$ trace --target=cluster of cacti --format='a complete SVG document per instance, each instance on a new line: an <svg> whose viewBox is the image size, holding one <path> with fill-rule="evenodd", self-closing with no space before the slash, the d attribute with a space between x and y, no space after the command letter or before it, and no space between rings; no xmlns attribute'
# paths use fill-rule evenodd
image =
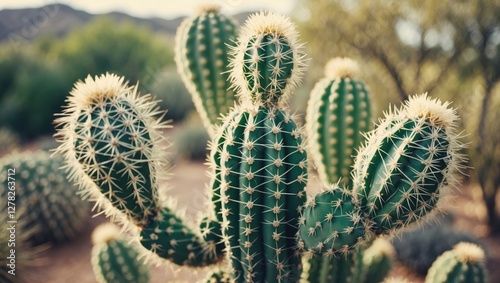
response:
<svg viewBox="0 0 500 283"><path fill-rule="evenodd" d="M128 87L122 78L112 75L90 78L76 84L68 100L69 106L57 121L59 129L56 135L61 144L57 150L65 155L71 178L79 183L85 193L95 200L106 212L131 227L139 227L141 244L153 253L180 265L199 267L220 263L227 257L233 267L228 272L235 282L296 282L300 278L302 262L301 255L304 250L311 256L314 250L325 257L346 256L376 235L389 233L418 220L435 207L444 189L454 184L454 176L460 157L457 150L461 147L453 130L457 117L447 104L423 96L412 98L402 109L389 112L378 128L367 135L368 140L357 155L350 187L340 188L335 184L306 204L307 156L301 130L286 109L284 100L294 91L304 70L304 61L296 31L289 19L276 14L263 12L253 16L248 20L233 51L230 79L240 98L240 104L231 111L213 136L211 157L212 177L211 188L212 212L200 222L199 229L185 221L161 196L159 180L164 173L164 152L160 130L166 126L155 116L160 113L148 96L139 97L135 88ZM368 109L368 105L358 107Z"/></svg>
<svg viewBox="0 0 500 283"><path fill-rule="evenodd" d="M92 234L93 247L92 250L92 265L95 276L99 283L145 283L149 282L149 272L147 266L143 262L138 259L139 253L128 241L120 236L119 228L112 224L108 223L97 227Z"/></svg>
<svg viewBox="0 0 500 283"><path fill-rule="evenodd" d="M67 181L65 173L61 169L64 160L58 155L51 156L49 152L41 151L32 152L14 153L0 159L0 171L5 172L12 167L16 173L12 176L15 180L15 202L16 208L26 210L25 219L27 227L37 227L37 232L29 238L34 245L49 242L55 243L70 239L78 234L85 224L89 215L89 205L77 195L77 187ZM1 174L0 179L0 191L8 192L7 174Z"/></svg>
<svg viewBox="0 0 500 283"><path fill-rule="evenodd" d="M477 245L470 243L459 243L451 250L444 253L438 257L429 270L425 282L428 283L439 283L454 282L459 283L474 282L483 283L487 282L487 271L485 265L485 255L483 250Z"/></svg>
<svg viewBox="0 0 500 283"><path fill-rule="evenodd" d="M363 83L355 78L359 68L356 62L348 58L334 58L327 63L325 70L325 77L318 82L311 92L307 110L306 125L306 131L308 138L308 150L313 160L320 178L324 183L335 183L339 181L350 186L350 173L356 148L360 145L364 139L363 134L371 129L372 124L371 113L371 104L369 95Z"/></svg>
<svg viewBox="0 0 500 283"><path fill-rule="evenodd" d="M235 94L229 89L230 85L228 80L229 72L229 47L236 39L236 24L234 20L220 13L220 7L213 5L202 7L198 15L185 20L178 29L176 37L176 65L184 83L191 94L195 105L204 125L212 137L214 133L214 126L219 125L221 113L226 115L235 102Z"/></svg>

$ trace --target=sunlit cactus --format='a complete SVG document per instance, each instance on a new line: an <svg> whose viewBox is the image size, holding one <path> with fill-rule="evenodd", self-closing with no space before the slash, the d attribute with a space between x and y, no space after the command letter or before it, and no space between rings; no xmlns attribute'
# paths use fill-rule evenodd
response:
<svg viewBox="0 0 500 283"><path fill-rule="evenodd" d="M99 225L95 230L92 235L93 246L92 251L92 265L95 277L99 283L145 283L149 282L149 272L147 266L143 262L138 260L139 254L136 248L127 242L129 240L123 239L120 235L120 231L118 227L110 223Z"/></svg>
<svg viewBox="0 0 500 283"><path fill-rule="evenodd" d="M13 202L18 210L23 210L26 226L35 228L37 232L31 234L30 241L36 245L49 242L56 243L68 240L77 236L87 222L90 210L88 203L81 200L77 193L77 187L67 181L65 174L60 168L63 164L63 159L58 155L51 156L49 152L41 151L9 154L0 159L0 170L7 173L9 169L13 170L12 180L8 181L8 175L3 173L0 177L0 189L5 195L9 191L8 184L12 181L15 185L15 198Z"/></svg>
<svg viewBox="0 0 500 283"><path fill-rule="evenodd" d="M236 24L234 20L220 13L220 7L213 5L207 5L200 9L198 15L186 19L177 30L176 41L176 65L184 83L191 94L195 105L204 125L212 137L214 133L214 126L220 124L219 118L221 114L227 114L236 101L234 93L230 88L229 75L229 55L230 46L236 41Z"/></svg>
<svg viewBox="0 0 500 283"><path fill-rule="evenodd" d="M411 97L400 110L394 109L388 112L376 129L367 135L368 139L357 155L353 173L354 191L362 208L375 223L374 228L375 233L387 233L416 221L436 208L439 199L446 189L454 186L462 157L459 151L462 147L458 139L455 129L458 118L454 109L448 108L449 104L422 95Z"/></svg>
<svg viewBox="0 0 500 283"><path fill-rule="evenodd" d="M462 242L458 244L451 250L444 253L439 257L438 257L429 270L425 280L426 283L437 283L454 282L459 283L474 282L483 283L488 282L487 277L487 270L485 266L485 255L483 250L475 244Z"/></svg>
<svg viewBox="0 0 500 283"><path fill-rule="evenodd" d="M296 41L297 32L288 18L272 13L260 13L250 17L242 31L232 64L233 68L231 77L243 103L229 114L229 119L235 119L228 127L220 129L225 137L221 154L221 171L224 175L221 184L222 208L224 235L228 242L234 277L237 282L296 282L300 275L300 265L299 248L296 243L297 225L299 214L305 201L305 188L307 175L307 157L301 137L301 131L292 118L281 105L282 99L293 91L298 83L303 66L301 50Z"/></svg>
<svg viewBox="0 0 500 283"><path fill-rule="evenodd" d="M353 163L353 157L358 147L364 139L363 134L371 129L372 124L371 117L371 104L368 92L362 82L356 78L359 67L356 62L348 58L334 58L328 62L325 68L325 77L318 82L311 92L307 110L306 123L306 131L308 138L308 151L316 166L319 177L323 182L334 183L339 181L349 186L351 181L350 174Z"/></svg>
<svg viewBox="0 0 500 283"><path fill-rule="evenodd" d="M65 112L57 119L58 129L56 136L61 143L57 151L64 154L71 179L79 183L84 195L96 200L99 206L109 215L131 228L138 227L141 233L141 244L157 256L170 260L178 264L201 266L216 263L222 259L222 255L214 253L215 245L213 241L205 242L202 235L193 224L187 224L172 206L167 207L167 201L160 198L159 177L165 174L164 142L160 131L167 126L156 116L160 114L150 96L138 96L137 87L128 87L123 78L107 74L93 79L89 77L83 82L77 82L68 100L69 104Z"/></svg>

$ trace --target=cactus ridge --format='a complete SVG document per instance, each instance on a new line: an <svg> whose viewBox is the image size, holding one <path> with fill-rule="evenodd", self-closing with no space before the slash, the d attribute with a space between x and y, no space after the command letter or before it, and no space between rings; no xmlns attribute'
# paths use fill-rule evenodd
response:
<svg viewBox="0 0 500 283"><path fill-rule="evenodd" d="M364 244L364 241L372 235L371 226L370 221L364 218L361 208L348 188L341 189L338 185L334 185L323 192L315 196L313 200L309 201L305 209L299 222L300 235L305 247L311 254L316 251L325 256L330 257L344 256L352 251L356 247Z"/></svg>
<svg viewBox="0 0 500 283"><path fill-rule="evenodd" d="M159 199L157 173L165 170L163 147L161 145L162 138L160 130L168 125L153 117L161 112L155 108L155 102L147 95L139 98L136 87L127 87L122 78L107 74L94 79L89 76L84 82L78 82L72 91L69 100L69 105L62 117L56 120L61 129L55 136L62 142L57 151L65 155L71 178L79 183L85 197L96 199L99 206L105 209L107 215L118 216L120 211L125 217L140 227L146 225L158 213L161 204Z"/></svg>
<svg viewBox="0 0 500 283"><path fill-rule="evenodd" d="M447 124L442 120L450 111L443 105L424 96L411 99L409 104L399 110L386 114L386 118L377 129L367 135L369 140L359 152L355 163L353 176L354 184L354 191L358 198L362 207L375 222L376 233L387 233L416 221L435 208L437 203L445 188L453 185L455 181L453 176L457 168L457 161L460 157L457 152L460 146L455 142L456 138L453 126L457 117L449 115L454 120ZM412 112L412 104L427 102L428 108L422 107L423 113ZM435 117L424 111L434 108L441 111L443 115Z"/></svg>
<svg viewBox="0 0 500 283"><path fill-rule="evenodd" d="M266 282L286 282L297 275L293 275L300 263L295 240L298 217L305 199L304 189L307 177L306 168L306 154L303 148L299 129L287 113L273 108L260 108L255 112L242 112L236 121L234 126L229 129L221 156L224 161L221 171L226 172L222 185L223 211L227 229L225 233L229 239L229 244L231 248L233 267L240 282L251 282L260 278Z"/></svg>
<svg viewBox="0 0 500 283"><path fill-rule="evenodd" d="M17 171L15 175L16 187L16 206L26 212L24 216L27 227L36 227L36 233L31 234L30 241L35 245L49 242L56 243L71 239L79 233L84 226L88 217L89 207L88 202L83 202L77 194L77 188L67 181L65 174L60 169L63 164L62 156L56 155L51 158L50 153L42 151L16 153L3 157L0 161L0 170L6 173L8 168L13 168ZM7 174L3 174L0 178L0 191L7 193Z"/></svg>
<svg viewBox="0 0 500 283"><path fill-rule="evenodd" d="M229 47L236 39L236 24L233 20L220 13L216 5L203 9L197 16L186 19L178 29L176 40L176 63L183 81L191 94L197 110L201 117L205 127L209 130L210 135L214 135L213 126L219 124L219 114L227 114L235 102L235 94L230 90L229 73Z"/></svg>
<svg viewBox="0 0 500 283"><path fill-rule="evenodd" d="M110 283L114 282L119 283L145 283L149 282L149 273L146 265L138 260L139 254L134 246L129 245L125 240L120 237L118 228L111 224L104 224L96 228L93 234L94 245L92 249L92 265L96 278L99 283Z"/></svg>
<svg viewBox="0 0 500 283"><path fill-rule="evenodd" d="M426 283L434 283L455 282L459 283L472 282L479 282L481 283L488 282L487 277L487 271L484 262L485 259L483 250L475 244L462 242L458 244L451 250L444 253L439 257L438 257L429 270L425 280Z"/></svg>
<svg viewBox="0 0 500 283"><path fill-rule="evenodd" d="M357 66L353 60L334 58L327 65L326 77L318 82L311 92L307 110L306 129L308 136L309 151L316 166L320 178L323 182L334 183L340 180L345 185L351 188L350 169L354 163L353 159L354 149L358 147L364 139L362 133L369 131L371 127L371 115L369 94L362 82L352 78L353 71Z"/></svg>

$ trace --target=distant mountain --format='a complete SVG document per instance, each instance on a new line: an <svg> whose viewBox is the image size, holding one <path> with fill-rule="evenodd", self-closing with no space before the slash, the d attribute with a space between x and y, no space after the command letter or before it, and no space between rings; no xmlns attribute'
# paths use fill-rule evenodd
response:
<svg viewBox="0 0 500 283"><path fill-rule="evenodd" d="M184 18L182 17L169 20L158 18L140 18L119 12L114 12L103 14L91 14L84 11L74 9L69 6L61 4L53 4L37 8L13 9L8 9L0 10L0 41L12 40L29 41L45 35L52 35L58 37L63 37L74 29L82 26L90 22L100 16L105 16L116 22L131 22L139 26L145 26L149 28L154 32L173 36L177 28ZM250 13L241 13L233 16L239 23L243 23Z"/></svg>

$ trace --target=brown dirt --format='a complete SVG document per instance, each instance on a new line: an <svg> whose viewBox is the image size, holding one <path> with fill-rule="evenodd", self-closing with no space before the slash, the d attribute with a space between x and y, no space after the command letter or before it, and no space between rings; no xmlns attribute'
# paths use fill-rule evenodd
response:
<svg viewBox="0 0 500 283"><path fill-rule="evenodd" d="M70 242L53 247L45 253L47 265L31 270L35 278L29 282L38 283L62 283L73 282L90 283L95 281L90 262L91 245L90 235L95 226L108 220L100 216L89 220L89 225L77 238ZM500 282L500 237L487 237L487 228L484 223L485 212L477 188L466 186L462 190L455 199L447 202L446 209L457 215L456 228L469 231L480 237L488 247L488 264L490 275L490 282ZM207 167L201 163L196 163L180 161L170 171L173 177L169 182L171 189L169 194L178 197L178 206L186 209L186 217L194 220L196 213L204 213L207 209L204 204L206 196L204 192L209 179L206 174ZM159 282L195 282L204 277L204 272L195 272L191 269L179 267L174 268L164 265L157 267L151 267L152 283ZM392 276L403 276L415 283L423 282L424 278L416 276L409 270L400 264L396 264L391 273ZM318 187L316 178L311 178L310 187Z"/></svg>

